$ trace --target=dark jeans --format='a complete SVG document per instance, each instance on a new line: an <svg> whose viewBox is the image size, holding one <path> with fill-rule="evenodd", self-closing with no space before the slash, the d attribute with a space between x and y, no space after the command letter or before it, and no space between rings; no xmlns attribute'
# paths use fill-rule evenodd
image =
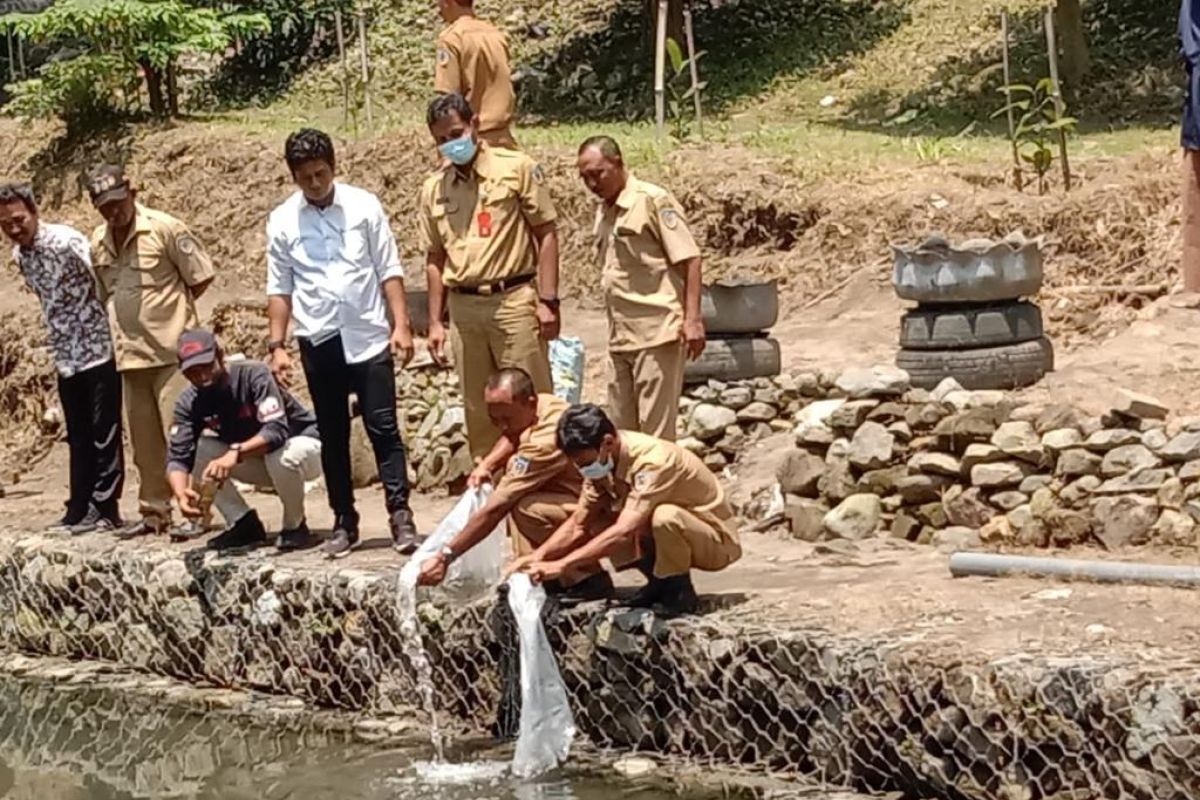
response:
<svg viewBox="0 0 1200 800"><path fill-rule="evenodd" d="M70 496L67 509L67 517L79 517L87 513L89 504L94 505L107 517L116 519L124 480L124 459L122 435L122 384L114 362L109 362L57 381L65 419L69 448Z"/></svg>
<svg viewBox="0 0 1200 800"><path fill-rule="evenodd" d="M354 497L351 470L349 396L356 395L367 434L372 444L385 494L387 510L393 512L408 507L409 491L406 449L399 430L396 409L396 389L393 359L388 351L362 363L346 364L340 335L315 346L304 340L299 341L302 363L315 410L322 446L321 458L331 507L337 516L354 513Z"/></svg>

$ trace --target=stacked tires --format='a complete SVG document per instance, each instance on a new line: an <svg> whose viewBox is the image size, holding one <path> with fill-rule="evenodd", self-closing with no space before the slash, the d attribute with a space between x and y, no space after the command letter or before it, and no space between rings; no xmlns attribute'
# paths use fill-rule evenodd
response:
<svg viewBox="0 0 1200 800"><path fill-rule="evenodd" d="M901 298L917 302L917 307L902 317L897 366L908 372L914 386L930 389L949 377L971 390L1012 389L1032 385L1054 367L1052 343L1045 337L1040 307L1021 298L1036 295L1043 282L1042 258L1037 243L1016 236L1002 241L974 240L955 247L940 239L932 239L915 248L895 248L894 288Z"/></svg>
<svg viewBox="0 0 1200 800"><path fill-rule="evenodd" d="M708 338L706 348L700 358L688 364L685 370L685 384L699 384L710 380L730 381L777 376L781 370L781 351L779 342L767 333L778 321L779 307L778 286L776 282L742 282L720 282L704 288L701 301L704 324Z"/></svg>

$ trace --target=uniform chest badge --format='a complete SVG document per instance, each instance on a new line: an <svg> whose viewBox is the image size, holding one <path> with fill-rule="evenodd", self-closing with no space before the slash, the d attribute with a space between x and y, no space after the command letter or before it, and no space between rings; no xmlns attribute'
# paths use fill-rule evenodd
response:
<svg viewBox="0 0 1200 800"><path fill-rule="evenodd" d="M508 473L515 477L521 477L527 473L530 465L529 459L522 456L516 456L511 460Z"/></svg>
<svg viewBox="0 0 1200 800"><path fill-rule="evenodd" d="M650 486L657 473L654 471L642 471L634 476L633 485L634 491L642 492Z"/></svg>

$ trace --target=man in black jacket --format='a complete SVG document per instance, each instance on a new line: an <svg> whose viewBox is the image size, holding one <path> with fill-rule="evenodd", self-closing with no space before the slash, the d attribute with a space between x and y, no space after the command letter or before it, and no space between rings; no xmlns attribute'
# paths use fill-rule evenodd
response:
<svg viewBox="0 0 1200 800"><path fill-rule="evenodd" d="M215 338L209 331L193 330L183 333L178 348L179 366L191 385L177 402L170 434L168 480L183 515L194 518L199 515L199 487L207 480L220 485L213 502L227 523L227 529L208 543L211 549L246 548L266 541L266 532L257 512L250 508L235 487L232 479L255 485L273 487L283 506L283 528L278 545L281 550L303 549L315 543L306 523L304 507L305 483L321 476L320 445L315 416L289 393L280 389L266 363L251 361L227 363Z"/></svg>

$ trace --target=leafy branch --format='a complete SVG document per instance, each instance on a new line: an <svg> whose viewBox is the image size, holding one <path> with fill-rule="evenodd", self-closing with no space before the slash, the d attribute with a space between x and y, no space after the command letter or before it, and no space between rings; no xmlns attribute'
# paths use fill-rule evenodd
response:
<svg viewBox="0 0 1200 800"><path fill-rule="evenodd" d="M1051 144L1054 138L1073 133L1077 130L1078 119L1059 114L1053 81L1049 78L1044 78L1033 86L1022 84L1011 84L999 89L1010 101L992 114L993 119L1007 114L1010 110L1018 114L1013 132L1013 138L1020 158L1034 170L1038 180L1039 194L1044 194L1047 187L1047 177L1055 158Z"/></svg>

